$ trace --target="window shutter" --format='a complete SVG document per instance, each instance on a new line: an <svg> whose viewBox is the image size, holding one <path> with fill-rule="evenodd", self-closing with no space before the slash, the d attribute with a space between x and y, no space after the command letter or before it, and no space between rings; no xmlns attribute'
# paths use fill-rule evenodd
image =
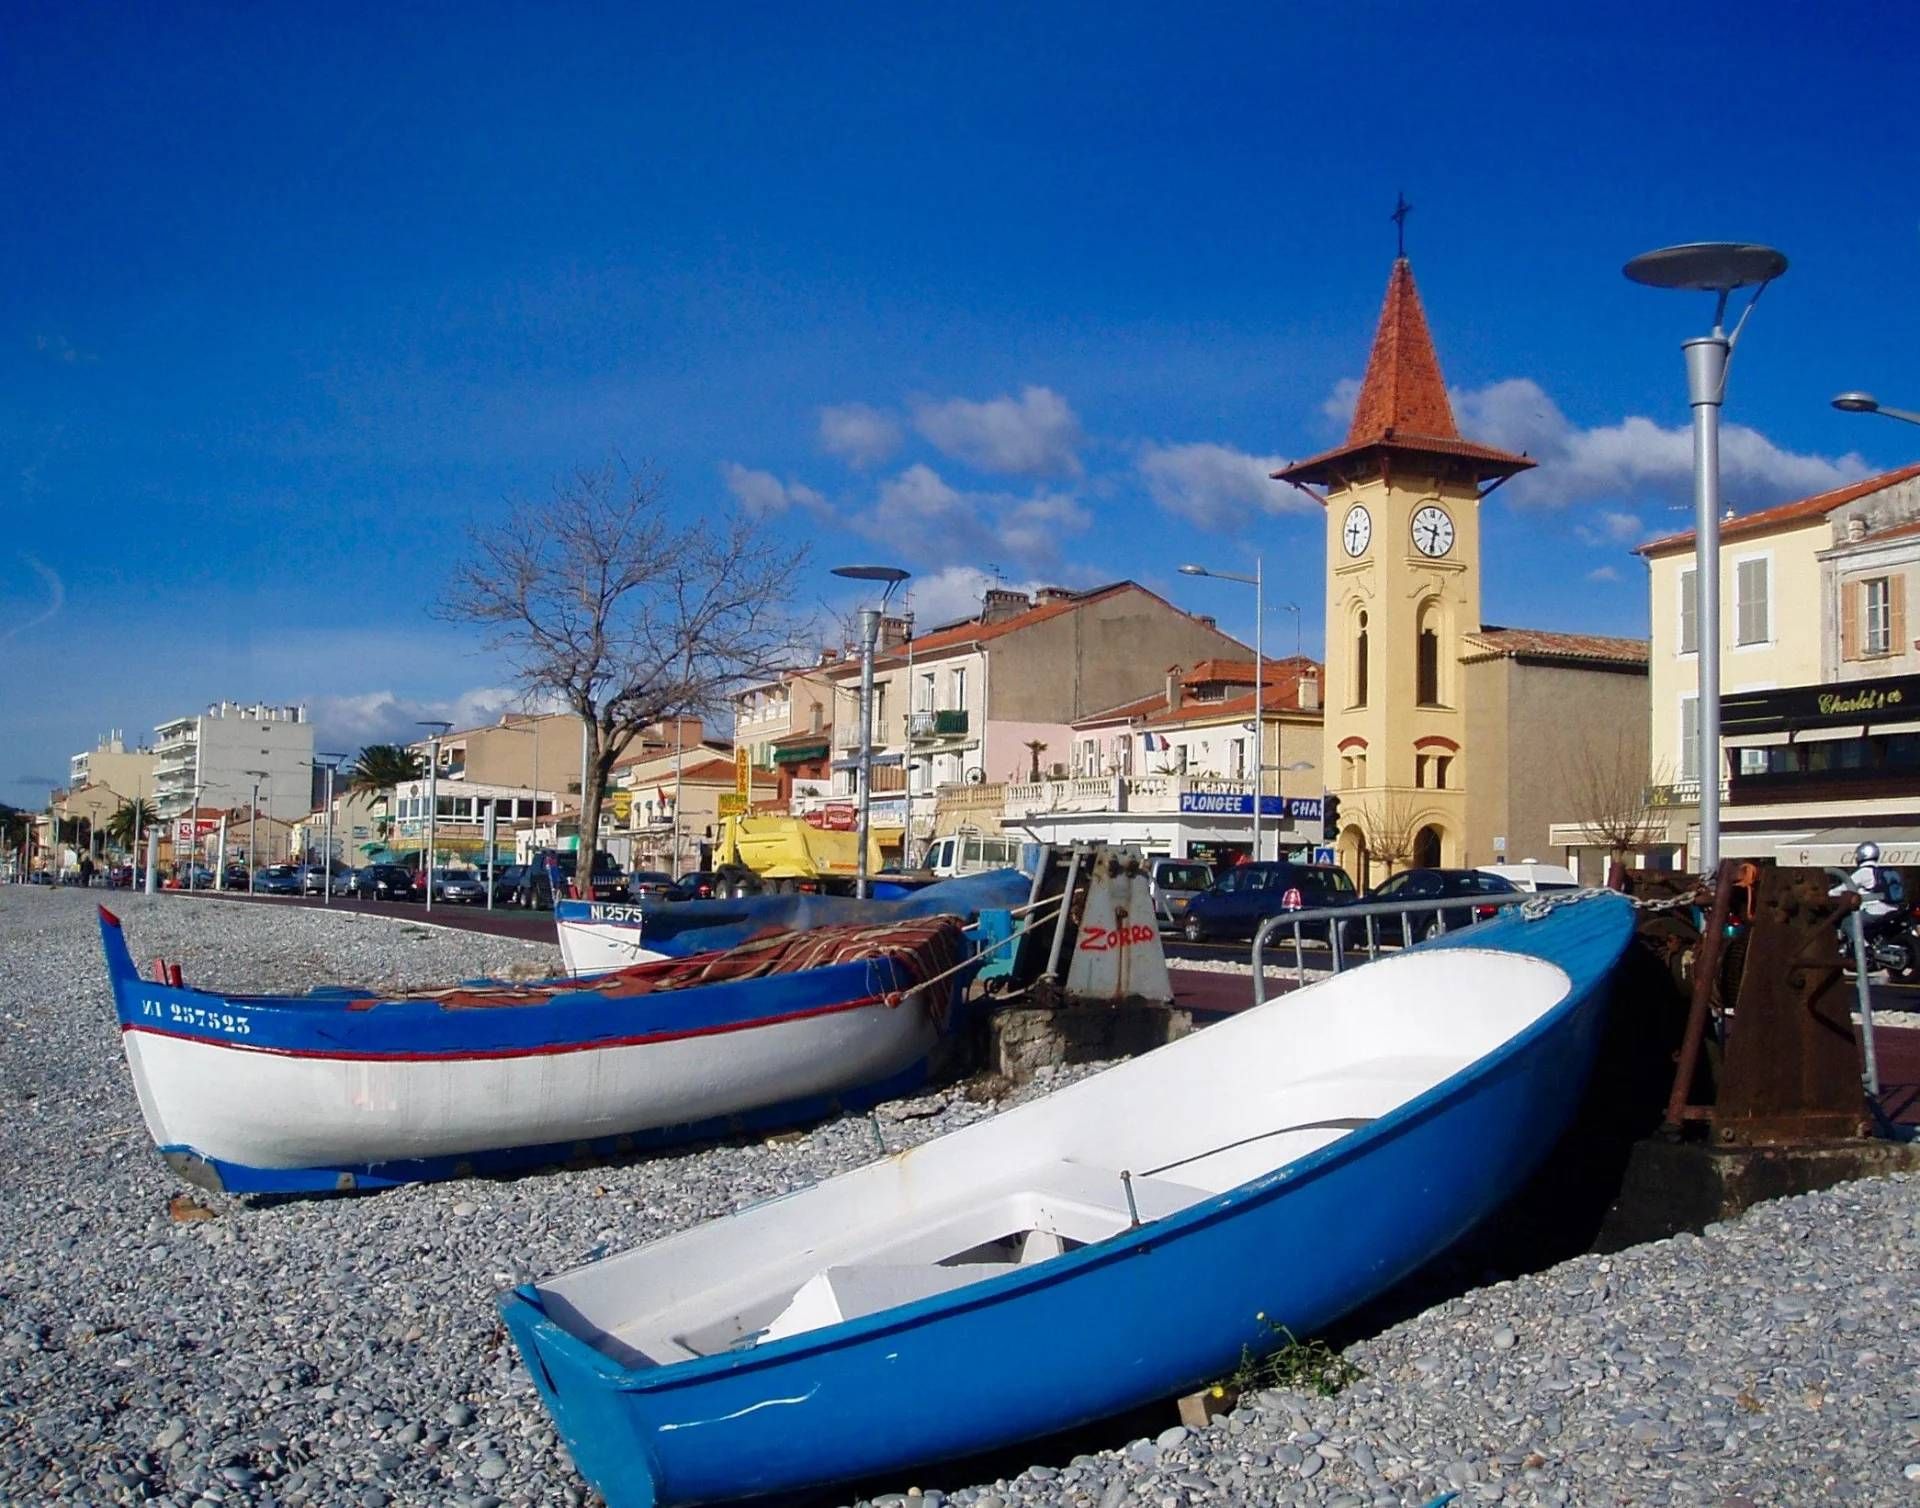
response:
<svg viewBox="0 0 1920 1508"><path fill-rule="evenodd" d="M1888 577L1890 637L1890 653L1899 656L1909 648L1907 641L1904 596L1905 576L1895 572Z"/></svg>
<svg viewBox="0 0 1920 1508"><path fill-rule="evenodd" d="M1843 581L1840 586L1841 598L1841 654L1843 660L1854 661L1860 659L1860 624L1863 584L1856 581Z"/></svg>

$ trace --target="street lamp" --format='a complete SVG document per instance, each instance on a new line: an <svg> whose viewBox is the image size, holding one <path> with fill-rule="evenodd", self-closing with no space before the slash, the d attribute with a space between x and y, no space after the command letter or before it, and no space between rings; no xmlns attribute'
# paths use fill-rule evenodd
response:
<svg viewBox="0 0 1920 1508"><path fill-rule="evenodd" d="M343 753L318 752L314 756L315 761L323 761L326 774L324 802L323 836L323 906L330 906L332 870L334 861L333 844L334 787L336 771L347 756Z"/></svg>
<svg viewBox="0 0 1920 1508"><path fill-rule="evenodd" d="M884 583L879 607L863 607L860 611L862 658L860 701L861 744L859 754L857 802L858 853L857 858L856 896L864 900L868 895L871 770L872 765L873 663L882 617L894 590L911 575L903 569L881 565L853 565L833 568L832 574L846 579Z"/></svg>
<svg viewBox="0 0 1920 1508"><path fill-rule="evenodd" d="M434 884L433 859L437 812L437 777L440 749L440 739L451 729L451 722L446 720L419 720L418 724L434 730L429 739L430 746L427 809L427 824L423 854L423 877L426 889L425 906L428 912L432 910Z"/></svg>
<svg viewBox="0 0 1920 1508"><path fill-rule="evenodd" d="M1719 539L1720 511L1719 420L1732 350L1765 287L1787 269L1787 257L1771 247L1742 243L1694 243L1647 252L1625 263L1624 276L1646 286L1716 294L1716 309L1711 333L1683 342L1693 420L1698 666L1698 757L1700 765L1700 870L1710 873L1718 868L1720 841L1720 688ZM1732 332L1723 329L1729 294L1746 286L1754 289Z"/></svg>
<svg viewBox="0 0 1920 1508"><path fill-rule="evenodd" d="M1882 406L1872 395L1863 392L1853 391L1837 395L1831 401L1833 407L1845 412L1878 414L1882 416L1914 424L1920 424L1920 413L1901 409Z"/></svg>
<svg viewBox="0 0 1920 1508"><path fill-rule="evenodd" d="M268 778L268 771L247 770L242 773L252 778L249 830L248 857L248 896L255 895L258 864L258 795L261 781Z"/></svg>
<svg viewBox="0 0 1920 1508"><path fill-rule="evenodd" d="M1263 559L1256 554L1254 575L1214 570L1197 564L1183 564L1178 568L1181 574L1226 580L1252 585L1256 593L1254 718L1254 790L1252 828L1252 857L1257 862L1262 859L1262 811L1264 787L1263 668Z"/></svg>

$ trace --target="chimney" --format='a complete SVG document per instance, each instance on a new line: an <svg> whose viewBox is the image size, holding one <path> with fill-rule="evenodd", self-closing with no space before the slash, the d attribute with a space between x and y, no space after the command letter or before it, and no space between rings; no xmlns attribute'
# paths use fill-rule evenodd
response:
<svg viewBox="0 0 1920 1508"><path fill-rule="evenodd" d="M1182 668L1178 664L1168 667L1166 674L1166 700L1169 711L1178 711L1182 704Z"/></svg>
<svg viewBox="0 0 1920 1508"><path fill-rule="evenodd" d="M820 651L819 664L823 666L834 664L840 660L841 656L840 650L833 648L824 648Z"/></svg>
<svg viewBox="0 0 1920 1508"><path fill-rule="evenodd" d="M1847 519L1846 530L1846 542L1851 543L1857 543L1864 539L1867 531L1865 518L1856 515Z"/></svg>
<svg viewBox="0 0 1920 1508"><path fill-rule="evenodd" d="M998 623L1030 610L1032 603L1025 593L1003 588L990 588L985 593L980 621L983 626Z"/></svg>
<svg viewBox="0 0 1920 1508"><path fill-rule="evenodd" d="M1320 706L1320 689L1317 669L1309 668L1301 671L1297 685L1297 702L1300 709L1304 711L1318 710Z"/></svg>
<svg viewBox="0 0 1920 1508"><path fill-rule="evenodd" d="M900 616L884 616L881 621L877 652L886 653L901 648L906 642L909 636L909 620Z"/></svg>
<svg viewBox="0 0 1920 1508"><path fill-rule="evenodd" d="M1217 630L1217 620L1214 615L1206 614L1195 614L1196 621L1205 628L1211 630Z"/></svg>
<svg viewBox="0 0 1920 1508"><path fill-rule="evenodd" d="M1034 595L1035 605L1045 605L1072 600L1076 594L1068 588L1049 585L1037 588Z"/></svg>

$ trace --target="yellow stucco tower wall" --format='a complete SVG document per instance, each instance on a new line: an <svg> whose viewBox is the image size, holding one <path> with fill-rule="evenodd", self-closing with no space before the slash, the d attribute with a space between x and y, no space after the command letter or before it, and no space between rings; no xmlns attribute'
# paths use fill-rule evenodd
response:
<svg viewBox="0 0 1920 1508"><path fill-rule="evenodd" d="M1483 483L1527 469L1530 461L1460 438L1409 267L1404 257L1396 262L1346 444L1276 474L1303 488L1318 485L1327 508L1326 671L1323 762L1326 788L1340 799L1339 861L1363 887L1409 865L1460 865L1468 851L1466 789L1474 777L1473 750L1467 746L1462 637L1480 630L1480 500Z"/></svg>

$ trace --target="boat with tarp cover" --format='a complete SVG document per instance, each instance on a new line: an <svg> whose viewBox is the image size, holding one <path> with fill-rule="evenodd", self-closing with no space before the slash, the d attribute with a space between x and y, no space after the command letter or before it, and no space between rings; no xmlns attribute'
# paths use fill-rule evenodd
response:
<svg viewBox="0 0 1920 1508"><path fill-rule="evenodd" d="M738 1499L874 1478L1073 1427L1228 1375L1248 1348L1270 1348L1281 1325L1307 1336L1382 1292L1471 1229L1520 1187L1570 1121L1597 1053L1610 974L1632 934L1631 903L1605 893L1510 915L1288 994L1047 1096L860 1169L503 1295L501 1311L578 1467L614 1508Z"/></svg>
<svg viewBox="0 0 1920 1508"><path fill-rule="evenodd" d="M527 983L479 980L432 989L323 988L295 996L211 992L186 986L176 964L141 978L118 918L102 907L100 926L126 1056L148 1128L166 1161L191 1182L236 1193L291 1193L381 1186L499 1170L789 1124L912 1089L975 964L974 946L956 917L938 917L774 934L727 950L597 974Z"/></svg>

